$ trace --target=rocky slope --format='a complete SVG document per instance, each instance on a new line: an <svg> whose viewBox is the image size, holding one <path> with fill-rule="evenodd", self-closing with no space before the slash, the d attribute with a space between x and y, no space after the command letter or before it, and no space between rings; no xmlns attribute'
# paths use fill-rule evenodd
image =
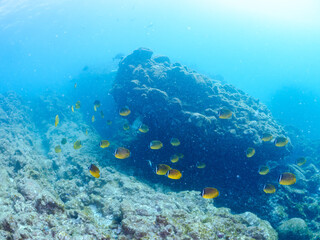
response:
<svg viewBox="0 0 320 240"><path fill-rule="evenodd" d="M214 207L212 202L201 198L197 192L166 193L159 188L140 182L135 178L118 172L113 166L117 161L113 158L111 149L100 149L98 145L101 139L94 129L84 122L81 111L72 113L65 102L50 96L45 97L38 101L38 106L32 105L26 107L23 100L11 93L6 95L0 95L0 152L1 156L0 213L0 239L7 239L249 239L277 239L277 235L268 222L261 220L251 213L246 213L239 215L232 215L228 209ZM87 168L92 162L100 167L101 175L99 179L92 178ZM59 144L63 137L67 138L67 144L61 145L62 153L54 153L54 147ZM73 142L79 138L84 146L79 150L73 150ZM54 116L58 113L61 121L55 129L54 125ZM117 146L113 142L110 147L112 149ZM84 134L87 128L89 135Z"/></svg>

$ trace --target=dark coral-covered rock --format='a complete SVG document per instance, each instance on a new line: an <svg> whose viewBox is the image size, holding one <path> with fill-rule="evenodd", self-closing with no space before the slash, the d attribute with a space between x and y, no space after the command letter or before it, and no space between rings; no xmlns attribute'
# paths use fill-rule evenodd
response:
<svg viewBox="0 0 320 240"><path fill-rule="evenodd" d="M142 160L152 160L153 164L162 163L170 163L170 155L177 151L184 152L185 158L178 163L177 167L185 173L183 179L185 186L181 183L174 185L179 188L198 188L199 186L216 185L230 189L239 189L239 184L253 184L252 189L261 181L261 177L257 173L259 166L270 160L277 161L289 154L292 147L290 142L286 147L281 148L275 147L272 142L261 142L261 136L265 133L270 133L274 136L287 136L282 127L275 122L266 106L242 91L229 84L223 84L218 80L214 80L189 69L179 64L172 64L164 57L158 57L152 58L152 50L140 48L122 60L119 65L118 73L111 92L119 107L128 105L132 113L127 117L131 123L138 118L150 127L150 132L146 135L138 135L137 140L132 143L134 156ZM164 149L156 153L148 150L149 141L159 138L164 144ZM219 119L218 111L223 108L229 109L234 113L231 119ZM182 145L175 149L169 143L172 136L180 139ZM245 152L248 147L256 148L256 154L250 159L246 158ZM197 161L205 162L207 166L202 172L196 171L195 165ZM264 181L277 179L276 173L265 176Z"/></svg>

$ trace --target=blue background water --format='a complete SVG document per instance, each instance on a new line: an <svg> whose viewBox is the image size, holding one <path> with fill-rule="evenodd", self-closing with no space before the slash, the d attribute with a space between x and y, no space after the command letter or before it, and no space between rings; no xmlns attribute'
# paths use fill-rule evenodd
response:
<svg viewBox="0 0 320 240"><path fill-rule="evenodd" d="M212 76L218 74L224 77L225 81L240 88L268 105L276 118L286 124L291 124L300 128L311 137L316 138L320 132L317 124L320 117L319 102L320 82L320 4L317 0L301 1L258 1L208 1L149 1L145 0L135 1L77 1L73 0L59 1L9 1L5 0L0 2L0 92L14 90L27 95L37 95L47 89L65 93L83 73L82 69L87 65L89 73L106 74L117 68L117 63L111 60L119 52L126 54L141 46L152 48L156 53L169 56L174 61L178 61L200 72ZM101 89L98 81L92 88Z"/></svg>

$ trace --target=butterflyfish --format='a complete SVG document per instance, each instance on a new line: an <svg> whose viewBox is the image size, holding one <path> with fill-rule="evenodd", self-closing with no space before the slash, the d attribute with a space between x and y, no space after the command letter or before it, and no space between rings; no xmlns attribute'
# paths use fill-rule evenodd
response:
<svg viewBox="0 0 320 240"><path fill-rule="evenodd" d="M272 194L276 192L276 189L274 185L270 184L265 184L263 190L266 194Z"/></svg>
<svg viewBox="0 0 320 240"><path fill-rule="evenodd" d="M287 145L288 141L288 139L284 137L277 137L274 142L275 146L279 147L283 147Z"/></svg>
<svg viewBox="0 0 320 240"><path fill-rule="evenodd" d="M128 116L131 112L129 108L128 107L124 107L119 110L119 114L122 116Z"/></svg>
<svg viewBox="0 0 320 240"><path fill-rule="evenodd" d="M162 142L158 140L155 140L151 141L149 147L151 148L149 149L157 150L162 148L163 146Z"/></svg>
<svg viewBox="0 0 320 240"><path fill-rule="evenodd" d="M171 169L167 171L166 176L171 179L177 180L181 178L182 176L181 172L179 170L175 169Z"/></svg>
<svg viewBox="0 0 320 240"><path fill-rule="evenodd" d="M57 145L55 148L55 152L58 153L62 152L60 151L62 150L60 145Z"/></svg>
<svg viewBox="0 0 320 240"><path fill-rule="evenodd" d="M156 167L156 174L159 175L166 175L166 174L171 168L171 167L165 164L158 164Z"/></svg>
<svg viewBox="0 0 320 240"><path fill-rule="evenodd" d="M206 199L211 199L215 198L219 196L219 191L215 188L209 187L207 187L203 189L201 193L201 196Z"/></svg>
<svg viewBox="0 0 320 240"><path fill-rule="evenodd" d="M292 184L296 183L296 176L293 174L288 172L284 172L286 173L283 173L280 175L279 182L281 185L294 185Z"/></svg>
<svg viewBox="0 0 320 240"><path fill-rule="evenodd" d="M246 152L246 156L249 158L253 157L255 153L255 149L251 147L250 147L248 148L247 148Z"/></svg>
<svg viewBox="0 0 320 240"><path fill-rule="evenodd" d="M82 141L78 140L76 142L75 141L73 146L75 150L77 150L81 148L82 147L81 142Z"/></svg>
<svg viewBox="0 0 320 240"><path fill-rule="evenodd" d="M228 109L221 109L220 111L219 109L218 115L220 119L229 119L231 118L233 113Z"/></svg>
<svg viewBox="0 0 320 240"><path fill-rule="evenodd" d="M101 148L105 148L109 147L110 143L108 140L101 140L100 142L100 146Z"/></svg>
<svg viewBox="0 0 320 240"><path fill-rule="evenodd" d="M172 146L179 146L180 144L180 143L179 139L175 138L171 138L170 142Z"/></svg>
<svg viewBox="0 0 320 240"><path fill-rule="evenodd" d="M119 159L125 159L129 157L130 157L130 151L127 149L123 147L118 147L115 151L114 156Z"/></svg>
<svg viewBox="0 0 320 240"><path fill-rule="evenodd" d="M89 167L89 171L92 176L96 178L99 178L100 176L100 171L98 167L93 164L92 163Z"/></svg>

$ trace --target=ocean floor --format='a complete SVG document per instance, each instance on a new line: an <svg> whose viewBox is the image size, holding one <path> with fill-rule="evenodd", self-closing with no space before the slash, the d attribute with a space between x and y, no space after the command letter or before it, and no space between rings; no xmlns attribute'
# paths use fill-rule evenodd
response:
<svg viewBox="0 0 320 240"><path fill-rule="evenodd" d="M252 213L248 212L237 215L232 214L228 208L216 208L213 201L201 198L200 192L193 191L173 192L162 186L140 181L117 170L117 161L122 161L114 158L110 150L99 148L100 137L97 132L84 121L81 112L66 111L66 103L54 99L46 98L39 99L41 108L32 108L13 92L0 96L0 182L0 239L122 239L246 239L273 240L278 239L278 235L268 222L260 219ZM97 179L90 175L88 168L92 163L99 166L101 177ZM83 147L78 150L73 149L73 143L77 140L81 140ZM58 127L54 127L54 116L59 112L60 120ZM60 144L62 149L61 153L55 153L54 148ZM67 138L67 144L61 145L61 138ZM116 144L111 142L110 149ZM84 133L88 129L88 136Z"/></svg>

